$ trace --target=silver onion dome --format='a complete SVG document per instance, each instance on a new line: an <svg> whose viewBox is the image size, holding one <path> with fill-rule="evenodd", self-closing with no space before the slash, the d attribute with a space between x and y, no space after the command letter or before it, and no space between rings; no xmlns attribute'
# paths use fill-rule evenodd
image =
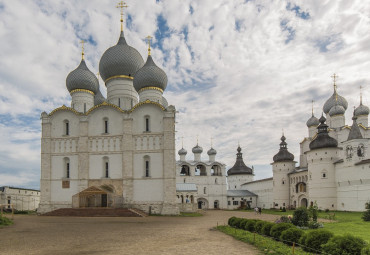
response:
<svg viewBox="0 0 370 255"><path fill-rule="evenodd" d="M319 122L318 118L313 115L312 116L309 120L308 118L308 121L306 123L307 127L318 126L320 122Z"/></svg>
<svg viewBox="0 0 370 255"><path fill-rule="evenodd" d="M187 150L183 148L181 148L178 152L179 155L186 155L187 154Z"/></svg>
<svg viewBox="0 0 370 255"><path fill-rule="evenodd" d="M210 155L216 155L217 153L217 151L215 149L211 148L212 149L208 150L207 154Z"/></svg>
<svg viewBox="0 0 370 255"><path fill-rule="evenodd" d="M192 152L195 153L202 153L203 152L203 148L201 147L197 144L196 146L192 148Z"/></svg>
<svg viewBox="0 0 370 255"><path fill-rule="evenodd" d="M98 91L94 97L94 105L98 105L101 104L106 100L102 94L100 90L98 90Z"/></svg>
<svg viewBox="0 0 370 255"><path fill-rule="evenodd" d="M348 107L348 103L345 98L339 95L338 95L336 91L334 91L333 95L326 101L323 107L323 110L325 114L328 114L332 107L333 107L337 104L341 106L346 110Z"/></svg>
<svg viewBox="0 0 370 255"><path fill-rule="evenodd" d="M76 69L69 73L66 79L66 86L69 92L74 91L72 90L81 89L88 90L96 94L99 89L99 83L94 73L91 72L88 68L84 60L85 59L82 59L79 65Z"/></svg>
<svg viewBox="0 0 370 255"><path fill-rule="evenodd" d="M137 91L138 91L143 88L148 87L156 87L165 90L167 85L167 76L165 72L155 64L151 56L152 55L148 55L147 61L141 69L136 72L134 79L133 84L136 90Z"/></svg>
<svg viewBox="0 0 370 255"><path fill-rule="evenodd" d="M143 66L144 62L143 58L138 51L134 48L128 45L124 37L123 31L121 32L120 37L117 44L107 49L102 56L100 60L99 67L99 71L102 78L105 81L110 78L116 76L124 75L133 77L138 70Z"/></svg>
<svg viewBox="0 0 370 255"><path fill-rule="evenodd" d="M354 116L359 117L357 116L365 115L369 115L370 112L369 107L366 106L361 103L355 110L354 112Z"/></svg>
<svg viewBox="0 0 370 255"><path fill-rule="evenodd" d="M345 108L342 106L338 104L337 104L331 108L329 112L329 114L331 117L334 116L339 115L343 115L345 112Z"/></svg>

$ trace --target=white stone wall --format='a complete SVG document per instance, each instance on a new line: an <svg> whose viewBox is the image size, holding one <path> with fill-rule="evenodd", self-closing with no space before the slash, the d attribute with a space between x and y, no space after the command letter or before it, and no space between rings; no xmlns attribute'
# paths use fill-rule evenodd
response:
<svg viewBox="0 0 370 255"><path fill-rule="evenodd" d="M139 97L140 102L142 102L148 100L162 104L163 104L162 99L162 92L158 90L154 89L147 89L140 92Z"/></svg>
<svg viewBox="0 0 370 255"><path fill-rule="evenodd" d="M284 162L275 162L272 164L273 172L273 191L274 203L274 207L277 208L283 207L288 208L290 207L289 199L290 195L290 180L288 174L290 171L294 170L295 166L295 162L293 161L288 161Z"/></svg>
<svg viewBox="0 0 370 255"><path fill-rule="evenodd" d="M6 208L11 209L11 205L13 205L13 208L20 211L27 210L35 210L38 208L40 201L40 191L34 190L23 189L21 188L3 187L3 192L1 188L0 189L0 204L4 205L6 206L2 208Z"/></svg>
<svg viewBox="0 0 370 255"><path fill-rule="evenodd" d="M71 106L73 108L77 111L83 113L87 112L88 110L94 106L94 95L90 93L82 91L78 91L71 94L72 99Z"/></svg>
<svg viewBox="0 0 370 255"><path fill-rule="evenodd" d="M231 175L227 177L228 186L228 190L239 190L243 189L242 186L242 184L253 181L254 177L251 173L250 175Z"/></svg>
<svg viewBox="0 0 370 255"><path fill-rule="evenodd" d="M263 208L268 209L273 208L273 181L272 177L267 179L254 181L253 182L245 183L242 187L242 188L254 193L254 194L258 195L257 202L257 206Z"/></svg>
<svg viewBox="0 0 370 255"><path fill-rule="evenodd" d="M133 106L137 104L138 100L138 95L136 91L133 86L133 80L131 79L119 78L117 79L113 79L109 80L106 84L107 90L107 99L109 103L114 104L124 110L128 110L132 108Z"/></svg>
<svg viewBox="0 0 370 255"><path fill-rule="evenodd" d="M290 206L294 208L298 208L298 207L302 206L302 199L307 199L307 203L309 201L309 197L308 192L309 188L308 171L308 170L304 171L303 171L295 173L289 175L290 187L290 191L289 195L290 199ZM299 189L302 187L298 187L296 186L301 184L301 183L306 185L305 190L303 186L302 188L303 190Z"/></svg>

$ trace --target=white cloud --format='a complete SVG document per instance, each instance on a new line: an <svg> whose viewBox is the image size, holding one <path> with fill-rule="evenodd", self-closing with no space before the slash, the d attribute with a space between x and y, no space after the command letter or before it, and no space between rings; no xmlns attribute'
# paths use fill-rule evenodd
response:
<svg viewBox="0 0 370 255"><path fill-rule="evenodd" d="M184 136L184 145L190 154L199 133L199 143L207 152L212 135L218 159L230 166L234 164L237 142L241 144L247 165L256 165L255 171L258 178L270 176L269 165L273 156L278 151L282 127L286 135L289 149L299 160L299 143L307 133L305 122L310 117L311 99L315 100L315 113L319 116L323 103L333 93L330 76L334 72L339 74L339 93L347 98L350 108L359 103L359 85L364 86L364 103L369 104L369 80L368 75L370 54L369 37L370 24L369 19L370 4L365 1L289 1L291 6L298 5L301 11L309 13L309 19L303 19L294 11L287 8L288 1L257 0L253 1L189 1L128 1L127 13L132 17L131 27L124 29L128 43L138 49L145 60L147 52L144 38L149 34L154 36L159 34L165 38L154 38L153 58L167 73L169 81L166 98L178 108L177 138ZM93 72L98 73L99 59L105 50L116 43L119 33L119 12L114 5L99 1L28 1L14 0L0 2L0 39L1 43L0 60L0 113L4 118L0 127L4 149L0 150L0 171L8 176L10 169L16 168L17 175L24 174L17 180L33 182L39 174L39 142L40 126L37 122L41 111L50 111L59 106L70 103L70 98L65 87L65 77L78 66L80 59L80 39L90 39L96 43L86 45L87 64ZM163 17L168 28L166 32L157 32L159 16ZM26 175L25 164L16 159L18 155L32 166L31 175ZM31 130L22 120L26 117L33 118ZM10 184L19 182L0 175ZM347 113L347 122L351 123L350 119L352 112L351 108ZM107 90L100 79L103 93ZM10 116L14 119L8 123L5 119ZM177 144L178 150L182 142L178 138ZM288 36L294 37L286 44ZM282 28L282 20L285 25L288 29Z"/></svg>

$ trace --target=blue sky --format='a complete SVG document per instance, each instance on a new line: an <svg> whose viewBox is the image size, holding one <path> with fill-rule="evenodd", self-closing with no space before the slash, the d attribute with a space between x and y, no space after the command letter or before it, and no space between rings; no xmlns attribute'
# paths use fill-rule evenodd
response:
<svg viewBox="0 0 370 255"><path fill-rule="evenodd" d="M299 161L299 143L307 134L306 122L311 115L311 100L315 100L315 114L320 116L325 100L331 96L333 88L330 76L335 72L339 75L338 92L349 101L349 109L346 113L347 124L351 124L352 107L359 104L359 87L363 86L364 103L369 105L370 35L370 3L366 1L277 1L268 0L244 1L209 0L197 1L144 1L126 1L129 6L125 12L125 34L127 42L138 50L145 60L147 55L145 36L154 36L152 54L156 63L166 71L169 81L165 94L170 104L174 104L179 112L177 116L177 150L182 146L180 137L184 137L184 146L188 151L188 159L192 158L191 149L196 143L196 136L199 135L199 145L204 148L203 158L208 159L207 152L213 137L213 146L218 152L216 159L231 167L235 160L236 148L239 142L243 150L245 161L249 166L254 165L256 179L272 176L270 164L274 155L278 152L282 128L287 138L288 148ZM88 67L97 74L100 57L104 51L117 42L119 34L119 10L115 8L116 3L96 0L48 1L32 0L26 1L16 0L8 1L0 0L0 133L1 137L0 158L0 185L8 185L38 188L40 175L40 115L42 111L50 112L57 107L70 104L70 98L64 82L68 73L78 66L80 59L80 39L86 39L85 52ZM101 79L100 88L105 96L106 90Z"/></svg>

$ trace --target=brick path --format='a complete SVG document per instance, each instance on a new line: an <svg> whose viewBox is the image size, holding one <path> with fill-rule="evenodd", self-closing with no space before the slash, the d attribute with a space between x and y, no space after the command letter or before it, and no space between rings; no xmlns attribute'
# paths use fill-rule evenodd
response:
<svg viewBox="0 0 370 255"><path fill-rule="evenodd" d="M242 254L251 255L260 254L254 247L234 239L220 232L211 229L218 224L227 223L227 219L232 216L264 219L265 220L273 220L278 217L274 215L256 215L252 213L229 211L207 211L204 217L166 217L162 216L141 218L75 217L45 217L21 215L16 215L14 225L0 229L0 254L108 254L227 254Z"/></svg>

